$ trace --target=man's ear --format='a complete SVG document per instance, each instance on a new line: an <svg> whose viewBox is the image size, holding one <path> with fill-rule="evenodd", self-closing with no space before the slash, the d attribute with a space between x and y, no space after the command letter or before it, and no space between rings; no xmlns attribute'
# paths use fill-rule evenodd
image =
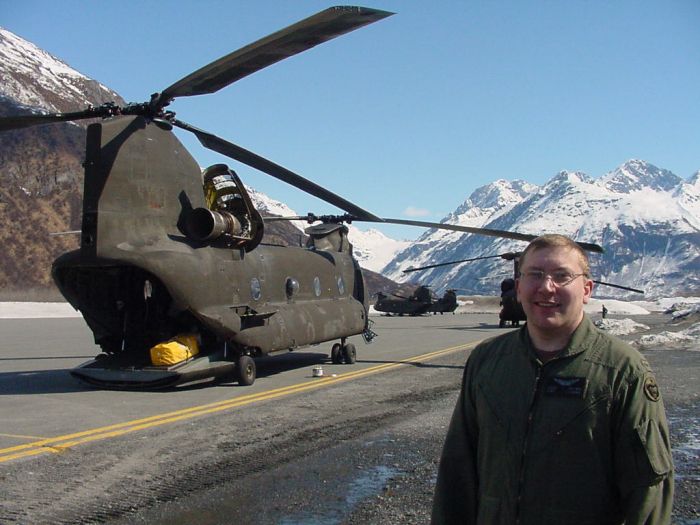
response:
<svg viewBox="0 0 700 525"><path fill-rule="evenodd" d="M583 304L587 304L591 298L594 285L593 281L589 278L587 278L584 284L584 289Z"/></svg>

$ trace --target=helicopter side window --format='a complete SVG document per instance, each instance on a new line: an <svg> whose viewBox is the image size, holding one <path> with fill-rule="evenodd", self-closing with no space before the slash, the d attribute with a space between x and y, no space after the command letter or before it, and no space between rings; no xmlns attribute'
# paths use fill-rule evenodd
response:
<svg viewBox="0 0 700 525"><path fill-rule="evenodd" d="M251 280L250 284L251 296L254 300L259 300L261 297L261 284L258 278L254 277Z"/></svg>
<svg viewBox="0 0 700 525"><path fill-rule="evenodd" d="M287 277L285 284L285 292L288 299L290 299L298 292L299 288L299 284L298 280L292 277Z"/></svg>
<svg viewBox="0 0 700 525"><path fill-rule="evenodd" d="M342 295L345 293L345 286L344 281L342 276L339 276L337 280L337 285L339 294Z"/></svg>
<svg viewBox="0 0 700 525"><path fill-rule="evenodd" d="M316 276L313 281L313 286L314 292L316 297L320 297L322 290L321 291L321 286L320 277Z"/></svg>

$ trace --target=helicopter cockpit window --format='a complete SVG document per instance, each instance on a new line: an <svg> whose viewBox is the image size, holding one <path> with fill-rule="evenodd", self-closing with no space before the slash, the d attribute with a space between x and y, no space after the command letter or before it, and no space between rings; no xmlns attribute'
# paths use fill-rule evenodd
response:
<svg viewBox="0 0 700 525"><path fill-rule="evenodd" d="M345 293L345 288L344 281L342 277L343 276L339 276L337 280L337 285L339 294L342 295Z"/></svg>
<svg viewBox="0 0 700 525"><path fill-rule="evenodd" d="M320 277L316 276L313 281L313 286L314 292L316 297L320 297L322 290L321 291L321 286Z"/></svg>
<svg viewBox="0 0 700 525"><path fill-rule="evenodd" d="M299 283L297 279L291 277L287 277L285 285L285 292L288 299L290 299L298 292L299 288Z"/></svg>
<svg viewBox="0 0 700 525"><path fill-rule="evenodd" d="M252 278L250 283L251 297L255 300L259 300L261 297L261 284L259 280L260 279L253 277L255 278Z"/></svg>
<svg viewBox="0 0 700 525"><path fill-rule="evenodd" d="M307 245L310 248L318 250L351 253L352 249L350 244L347 239L348 228L343 224L327 223L312 226L305 229L305 233L310 236Z"/></svg>

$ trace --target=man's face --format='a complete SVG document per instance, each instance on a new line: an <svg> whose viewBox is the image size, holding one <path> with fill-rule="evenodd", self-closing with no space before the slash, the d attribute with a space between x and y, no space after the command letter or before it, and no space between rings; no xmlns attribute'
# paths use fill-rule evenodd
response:
<svg viewBox="0 0 700 525"><path fill-rule="evenodd" d="M582 275L583 269L577 253L573 249L564 247L539 248L528 253L520 270L521 276L516 282L516 291L527 317L528 329L546 337L571 335L583 318L583 305L589 302L594 282ZM561 276L568 274L575 277L567 284L557 284L554 280L562 281ZM538 279L539 272L545 272L544 278Z"/></svg>

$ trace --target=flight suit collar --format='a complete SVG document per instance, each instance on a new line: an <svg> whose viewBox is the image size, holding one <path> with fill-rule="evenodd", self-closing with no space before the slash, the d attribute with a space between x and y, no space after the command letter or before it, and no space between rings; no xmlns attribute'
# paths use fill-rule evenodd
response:
<svg viewBox="0 0 700 525"><path fill-rule="evenodd" d="M583 319L579 324L568 343L555 359L559 359L578 355L584 352L593 346L597 329L588 316L584 313ZM527 353L528 357L532 360L538 361L537 353L527 330L527 323L520 330L519 337Z"/></svg>

